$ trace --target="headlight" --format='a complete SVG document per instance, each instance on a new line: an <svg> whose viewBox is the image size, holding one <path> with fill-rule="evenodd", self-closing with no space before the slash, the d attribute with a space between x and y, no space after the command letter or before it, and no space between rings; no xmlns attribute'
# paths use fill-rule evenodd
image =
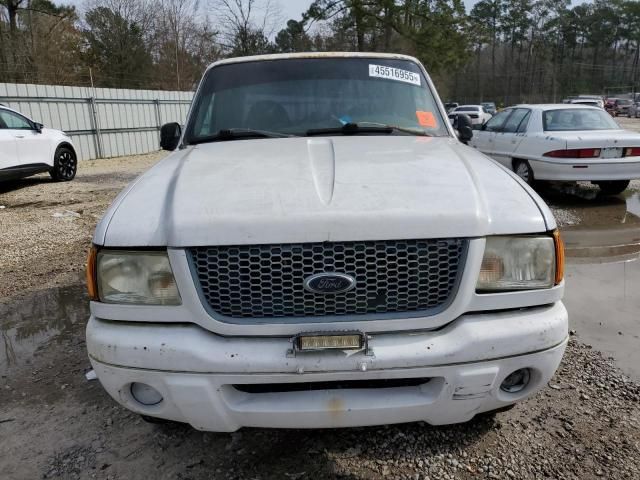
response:
<svg viewBox="0 0 640 480"><path fill-rule="evenodd" d="M487 237L485 251L476 289L480 291L501 291L552 288L557 282L556 268L556 248L554 237L548 236L496 236Z"/></svg>
<svg viewBox="0 0 640 480"><path fill-rule="evenodd" d="M179 294L166 252L139 252L110 250L98 251L96 274L99 300L108 303L140 304L153 305L179 305L181 301Z"/></svg>

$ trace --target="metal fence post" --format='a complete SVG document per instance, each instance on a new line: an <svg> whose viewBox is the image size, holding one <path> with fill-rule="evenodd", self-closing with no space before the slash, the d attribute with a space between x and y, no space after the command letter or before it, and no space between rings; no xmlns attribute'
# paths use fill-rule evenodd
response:
<svg viewBox="0 0 640 480"><path fill-rule="evenodd" d="M97 158L103 158L103 152L102 143L101 132L98 119L95 97L91 97L88 99L90 104L92 116L93 125L95 134L95 138L96 150Z"/></svg>
<svg viewBox="0 0 640 480"><path fill-rule="evenodd" d="M158 132L158 137L159 141L161 140L160 136L160 132L162 124L161 121L160 104L160 100L156 98L154 101L155 107L156 117L156 121Z"/></svg>

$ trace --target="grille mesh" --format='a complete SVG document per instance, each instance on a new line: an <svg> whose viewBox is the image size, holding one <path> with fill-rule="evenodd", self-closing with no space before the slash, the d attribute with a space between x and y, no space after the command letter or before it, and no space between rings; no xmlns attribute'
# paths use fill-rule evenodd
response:
<svg viewBox="0 0 640 480"><path fill-rule="evenodd" d="M443 308L453 295L462 270L466 241L462 239L431 239L426 240L374 241L203 247L190 248L191 260L206 302L215 313L236 318L300 317L421 311L427 315ZM304 290L304 280L310 276L321 272L349 274L356 279L356 287L348 292L334 294L319 294Z"/></svg>

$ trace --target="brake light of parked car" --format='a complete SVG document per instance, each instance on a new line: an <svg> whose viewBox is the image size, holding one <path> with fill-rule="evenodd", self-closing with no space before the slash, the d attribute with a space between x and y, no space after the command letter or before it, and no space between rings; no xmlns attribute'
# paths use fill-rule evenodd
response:
<svg viewBox="0 0 640 480"><path fill-rule="evenodd" d="M629 147L624 149L624 154L623 156L627 157L636 156L640 156L640 147Z"/></svg>
<svg viewBox="0 0 640 480"><path fill-rule="evenodd" d="M585 149L572 149L558 150L550 151L544 154L545 157L560 158L595 158L600 157L601 149L597 148L587 148Z"/></svg>

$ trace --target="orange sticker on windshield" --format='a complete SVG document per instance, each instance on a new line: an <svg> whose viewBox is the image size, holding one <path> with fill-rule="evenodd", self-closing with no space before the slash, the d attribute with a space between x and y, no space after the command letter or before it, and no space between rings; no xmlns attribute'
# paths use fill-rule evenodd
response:
<svg viewBox="0 0 640 480"><path fill-rule="evenodd" d="M416 111L416 116L419 124L424 127L431 128L437 128L437 120L432 112L422 111Z"/></svg>

